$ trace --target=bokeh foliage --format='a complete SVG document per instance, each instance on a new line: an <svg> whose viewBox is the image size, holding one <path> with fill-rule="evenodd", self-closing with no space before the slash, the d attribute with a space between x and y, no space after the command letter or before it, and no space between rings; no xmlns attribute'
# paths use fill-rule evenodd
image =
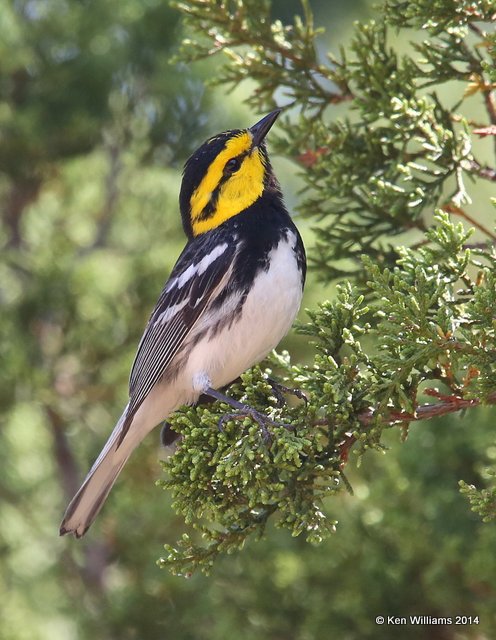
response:
<svg viewBox="0 0 496 640"><path fill-rule="evenodd" d="M339 47L314 26L310 2L304 2L293 25L281 22L270 0L184 0L177 11L161 0L75 3L52 0L45 2L7 2L0 13L0 195L2 202L0 278L1 538L2 638L222 638L226 636L309 639L335 635L356 639L397 637L397 628L375 626L376 615L480 616L480 624L465 628L401 627L402 638L489 638L495 634L493 525L494 509L494 400L496 371L494 215L488 187L494 185L495 68L494 3L414 0L387 2L372 22L361 21ZM171 422L184 438L157 489L157 442L151 438L134 456L89 537L77 542L55 537L61 512L104 440L124 402L129 365L146 318L183 242L176 207L180 176L175 164L217 128L243 125L241 118L217 125L227 87L249 84L248 106L261 114L282 103L288 110L271 134L271 149L294 162L300 173L299 227L313 226L307 245L313 272L323 284L346 278L335 294L319 288L320 307L301 317L304 358L278 354L246 374L229 392L294 429L277 426L267 441L254 424L232 420L219 432L217 424L228 408L217 404L178 413ZM161 564L182 575L216 566L209 579L198 573L185 582L154 565L165 540L169 546ZM175 65L170 64L182 12L188 39ZM282 393L266 379L269 375L305 392L308 402ZM205 73L221 87L206 100L198 74ZM222 68L209 63L212 52L225 57ZM196 68L192 61L205 57L208 65ZM283 188L292 177L279 174Z"/></svg>

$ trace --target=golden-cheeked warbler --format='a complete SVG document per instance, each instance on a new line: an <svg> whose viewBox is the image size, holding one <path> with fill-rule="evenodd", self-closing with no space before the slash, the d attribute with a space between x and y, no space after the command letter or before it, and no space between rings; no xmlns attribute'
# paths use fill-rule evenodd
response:
<svg viewBox="0 0 496 640"><path fill-rule="evenodd" d="M288 332L300 306L306 270L305 250L301 238L284 205L279 185L271 167L264 141L281 110L275 110L249 129L226 131L207 140L186 162L180 193L180 207L183 225L188 240L160 296L140 342L130 376L129 401L107 442L66 511L60 529L60 535L72 533L77 537L83 536L98 514L119 473L133 451L150 431L181 406L197 402L204 395L223 400L238 410L254 411L224 395L219 391L268 354Z"/></svg>

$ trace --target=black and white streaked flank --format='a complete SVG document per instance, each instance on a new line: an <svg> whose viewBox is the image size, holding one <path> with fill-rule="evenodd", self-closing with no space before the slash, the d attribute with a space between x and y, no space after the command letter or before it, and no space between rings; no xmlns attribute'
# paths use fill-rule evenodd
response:
<svg viewBox="0 0 496 640"><path fill-rule="evenodd" d="M130 377L129 402L103 450L67 509L60 530L60 534L73 533L78 537L84 535L101 508L117 476L132 452L149 432L182 405L193 403L209 389L219 389L233 381L243 372L264 358L288 332L300 306L306 270L305 252L299 233L284 206L277 182L272 173L265 183L262 195L255 203L211 230L189 239L174 268L152 313L138 348Z"/></svg>

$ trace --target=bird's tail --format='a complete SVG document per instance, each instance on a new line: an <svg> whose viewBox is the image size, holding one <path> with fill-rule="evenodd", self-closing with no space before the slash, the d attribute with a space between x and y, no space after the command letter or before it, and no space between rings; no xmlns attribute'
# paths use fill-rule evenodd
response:
<svg viewBox="0 0 496 640"><path fill-rule="evenodd" d="M132 429L121 439L122 432L127 412L127 407L115 427L105 446L92 467L80 488L66 509L60 528L60 535L72 533L78 538L83 536L95 519L102 507L113 485L126 462L142 438L137 429Z"/></svg>

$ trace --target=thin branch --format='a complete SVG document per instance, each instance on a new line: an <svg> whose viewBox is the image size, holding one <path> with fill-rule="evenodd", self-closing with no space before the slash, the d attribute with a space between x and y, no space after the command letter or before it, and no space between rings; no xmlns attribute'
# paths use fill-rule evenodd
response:
<svg viewBox="0 0 496 640"><path fill-rule="evenodd" d="M22 233L22 220L28 206L37 200L41 189L42 183L40 178L31 177L12 181L9 192L7 196L1 219L8 233L7 246L17 249L21 246L23 240Z"/></svg>
<svg viewBox="0 0 496 640"><path fill-rule="evenodd" d="M488 83L487 88L483 91L485 107L489 117L491 124L496 124L496 96L495 92L492 87L492 85ZM472 23L469 26L470 29L482 39L486 39L486 35L482 29L478 26ZM496 152L496 136L494 142Z"/></svg>
<svg viewBox="0 0 496 640"><path fill-rule="evenodd" d="M416 421L425 420L453 413L478 406L483 403L479 398L465 399L455 395L444 395L440 394L435 390L428 390L423 391L428 395L439 397L440 401L435 403L428 403L418 406L413 413L402 411L392 411L382 419L383 424L394 426L395 425L401 426ZM342 466L346 463L348 459L350 450L357 440L356 436L349 432L339 444L340 455ZM369 426L373 420L376 413L372 407L361 412L358 416L360 423L365 426ZM485 400L485 404L496 404L496 391ZM324 426L328 425L328 420L319 420L314 424Z"/></svg>
<svg viewBox="0 0 496 640"><path fill-rule="evenodd" d="M118 181L122 170L121 155L121 149L117 144L111 143L107 145L107 151L109 162L109 168L105 180L105 199L102 207L97 219L98 225L94 240L90 245L81 249L80 255L84 256L90 253L94 250L105 246L112 226L118 200L120 195Z"/></svg>
<svg viewBox="0 0 496 640"><path fill-rule="evenodd" d="M469 243L463 245L463 248L471 250L486 249L488 248L488 241L483 242Z"/></svg>
<svg viewBox="0 0 496 640"><path fill-rule="evenodd" d="M496 234L487 229L487 228L471 216L464 210L457 206L452 203L447 203L441 207L442 210L450 214L456 215L464 219L482 232L496 242Z"/></svg>
<svg viewBox="0 0 496 640"><path fill-rule="evenodd" d="M482 166L479 162L475 160L471 160L470 163L471 167L478 177L491 181L496 182L496 169L490 167L486 165Z"/></svg>
<svg viewBox="0 0 496 640"><path fill-rule="evenodd" d="M45 405L45 410L52 432L54 447L54 455L59 470L62 486L66 500L70 500L76 492L79 486L79 470L66 436L63 420L59 413L49 405Z"/></svg>
<svg viewBox="0 0 496 640"><path fill-rule="evenodd" d="M446 396L440 402L434 403L428 403L418 406L412 414L404 411L392 411L386 419L386 423L391 425L434 418L477 406L481 404L480 399L466 399L455 396ZM360 415L360 421L364 424L369 424L374 416L373 409L369 412L365 412ZM496 403L496 395L490 403Z"/></svg>
<svg viewBox="0 0 496 640"><path fill-rule="evenodd" d="M495 94L494 90L484 91L484 97L486 109L488 113L491 124L496 124L496 107Z"/></svg>
<svg viewBox="0 0 496 640"><path fill-rule="evenodd" d="M73 497L79 486L79 470L74 456L67 439L64 426L64 422L61 416L53 407L46 405L45 410L52 432L54 444L54 455L59 471L62 487L67 500ZM109 546L106 542L96 540L84 546L84 564L82 570L82 575L86 584L93 589L100 593L105 593L105 580L110 554Z"/></svg>

